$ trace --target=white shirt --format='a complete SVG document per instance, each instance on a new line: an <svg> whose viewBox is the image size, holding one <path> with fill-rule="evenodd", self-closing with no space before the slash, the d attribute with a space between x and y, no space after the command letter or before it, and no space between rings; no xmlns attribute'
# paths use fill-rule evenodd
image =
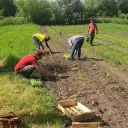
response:
<svg viewBox="0 0 128 128"><path fill-rule="evenodd" d="M76 39L80 37L81 37L85 38L83 36L79 35L71 37L68 39L68 41L70 46L72 46L75 40Z"/></svg>

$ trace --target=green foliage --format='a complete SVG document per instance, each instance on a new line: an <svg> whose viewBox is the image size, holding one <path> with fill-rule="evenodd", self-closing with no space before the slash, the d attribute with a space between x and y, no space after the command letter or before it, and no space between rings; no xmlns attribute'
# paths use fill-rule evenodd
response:
<svg viewBox="0 0 128 128"><path fill-rule="evenodd" d="M40 80L34 79L30 79L30 84L34 87L42 87L42 86L44 83Z"/></svg>
<svg viewBox="0 0 128 128"><path fill-rule="evenodd" d="M28 1L24 0L18 0L16 3L18 9L20 14L18 15L22 15L24 16L31 21L35 23L42 24L46 24L50 22L51 18L52 14L51 16L52 11L51 13L51 7L49 2L45 0L39 0L41 1L37 0L26 0Z"/></svg>
<svg viewBox="0 0 128 128"><path fill-rule="evenodd" d="M1 15L6 17L11 16L15 16L16 12L16 6L14 4L13 0L1 0L0 3L0 10L2 10L2 11Z"/></svg>
<svg viewBox="0 0 128 128"><path fill-rule="evenodd" d="M99 23L110 23L123 24L128 24L128 20L124 19L115 18L109 17L97 17L99 18L95 18L95 21Z"/></svg>
<svg viewBox="0 0 128 128"><path fill-rule="evenodd" d="M70 54L64 54L64 56L67 60L68 59L70 58Z"/></svg>
<svg viewBox="0 0 128 128"><path fill-rule="evenodd" d="M119 18L122 13L121 10L118 10L118 16Z"/></svg>
<svg viewBox="0 0 128 128"><path fill-rule="evenodd" d="M26 19L23 17L7 17L9 18L4 18L1 20L0 21L0 26L9 25L14 25L23 24L27 24L28 23L27 19Z"/></svg>
<svg viewBox="0 0 128 128"><path fill-rule="evenodd" d="M128 20L128 14L125 15L126 20Z"/></svg>
<svg viewBox="0 0 128 128"><path fill-rule="evenodd" d="M106 0L108 1L104 0L100 1L102 0L85 0L85 4L84 2L85 6L86 10L87 9L88 16L112 16L117 15L117 2L116 4L115 0Z"/></svg>
<svg viewBox="0 0 128 128"><path fill-rule="evenodd" d="M4 60L5 62L5 64L2 70L3 72L7 71L13 71L13 68L16 63L18 60L20 58L27 54L32 53L33 48L34 50L35 45L32 40L31 38L32 34L38 31L39 27L40 26L29 24L25 24L27 25L14 25L4 26L0 27L0 38L1 42L0 49L1 52L0 56L0 60Z"/></svg>
<svg viewBox="0 0 128 128"><path fill-rule="evenodd" d="M59 23L64 24L75 24L79 23L83 20L83 16L84 10L83 6L80 0L59 0L55 2L54 5L55 5L53 9L56 21Z"/></svg>
<svg viewBox="0 0 128 128"><path fill-rule="evenodd" d="M121 14L120 17L121 19L125 19L125 14Z"/></svg>

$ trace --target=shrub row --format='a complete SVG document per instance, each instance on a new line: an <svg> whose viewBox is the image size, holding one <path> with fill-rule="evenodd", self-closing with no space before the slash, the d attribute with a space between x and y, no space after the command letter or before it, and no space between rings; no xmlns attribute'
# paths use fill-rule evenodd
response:
<svg viewBox="0 0 128 128"><path fill-rule="evenodd" d="M0 26L9 25L14 25L23 24L27 24L29 21L23 17L10 17L6 18L1 18L0 22Z"/></svg>

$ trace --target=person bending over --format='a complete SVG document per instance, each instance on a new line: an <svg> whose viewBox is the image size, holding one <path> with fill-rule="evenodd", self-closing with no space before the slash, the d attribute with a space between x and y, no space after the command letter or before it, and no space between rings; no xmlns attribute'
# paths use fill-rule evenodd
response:
<svg viewBox="0 0 128 128"><path fill-rule="evenodd" d="M68 40L69 44L71 47L70 61L71 60L75 59L74 58L75 50L77 54L77 58L80 59L81 55L81 48L84 42L84 37L80 35L75 35L77 36L70 37Z"/></svg>
<svg viewBox="0 0 128 128"><path fill-rule="evenodd" d="M40 49L40 45L44 51L44 47L43 44L45 41L45 43L48 48L51 54L52 52L47 42L51 39L50 38L49 36L45 36L45 35L38 33L36 33L32 35L32 39L33 39L36 45L36 48L39 49Z"/></svg>

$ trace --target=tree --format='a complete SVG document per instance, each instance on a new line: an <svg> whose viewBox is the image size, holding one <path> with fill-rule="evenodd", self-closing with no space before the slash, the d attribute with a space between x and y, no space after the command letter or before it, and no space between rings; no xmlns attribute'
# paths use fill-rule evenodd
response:
<svg viewBox="0 0 128 128"><path fill-rule="evenodd" d="M118 13L117 8L117 4L115 0L85 0L85 2L84 2L86 10L88 14L88 16L112 16L117 15L117 11Z"/></svg>
<svg viewBox="0 0 128 128"><path fill-rule="evenodd" d="M116 1L118 5L118 10L121 10L121 12L126 14L127 12L128 14L128 0L116 0Z"/></svg>
<svg viewBox="0 0 128 128"><path fill-rule="evenodd" d="M14 1L12 0L0 0L0 7L1 15L6 17L9 16L15 16L16 12L16 6L14 5Z"/></svg>
<svg viewBox="0 0 128 128"><path fill-rule="evenodd" d="M45 24L49 23L52 16L50 3L48 1L44 0L19 0L16 2L17 8L18 6L18 10L20 14L21 15L22 15L30 20L35 23L41 24Z"/></svg>
<svg viewBox="0 0 128 128"><path fill-rule="evenodd" d="M80 23L83 19L83 14L84 8L82 2L79 0L57 0L54 4L53 10L54 12L55 18L58 23L69 24L73 24Z"/></svg>

